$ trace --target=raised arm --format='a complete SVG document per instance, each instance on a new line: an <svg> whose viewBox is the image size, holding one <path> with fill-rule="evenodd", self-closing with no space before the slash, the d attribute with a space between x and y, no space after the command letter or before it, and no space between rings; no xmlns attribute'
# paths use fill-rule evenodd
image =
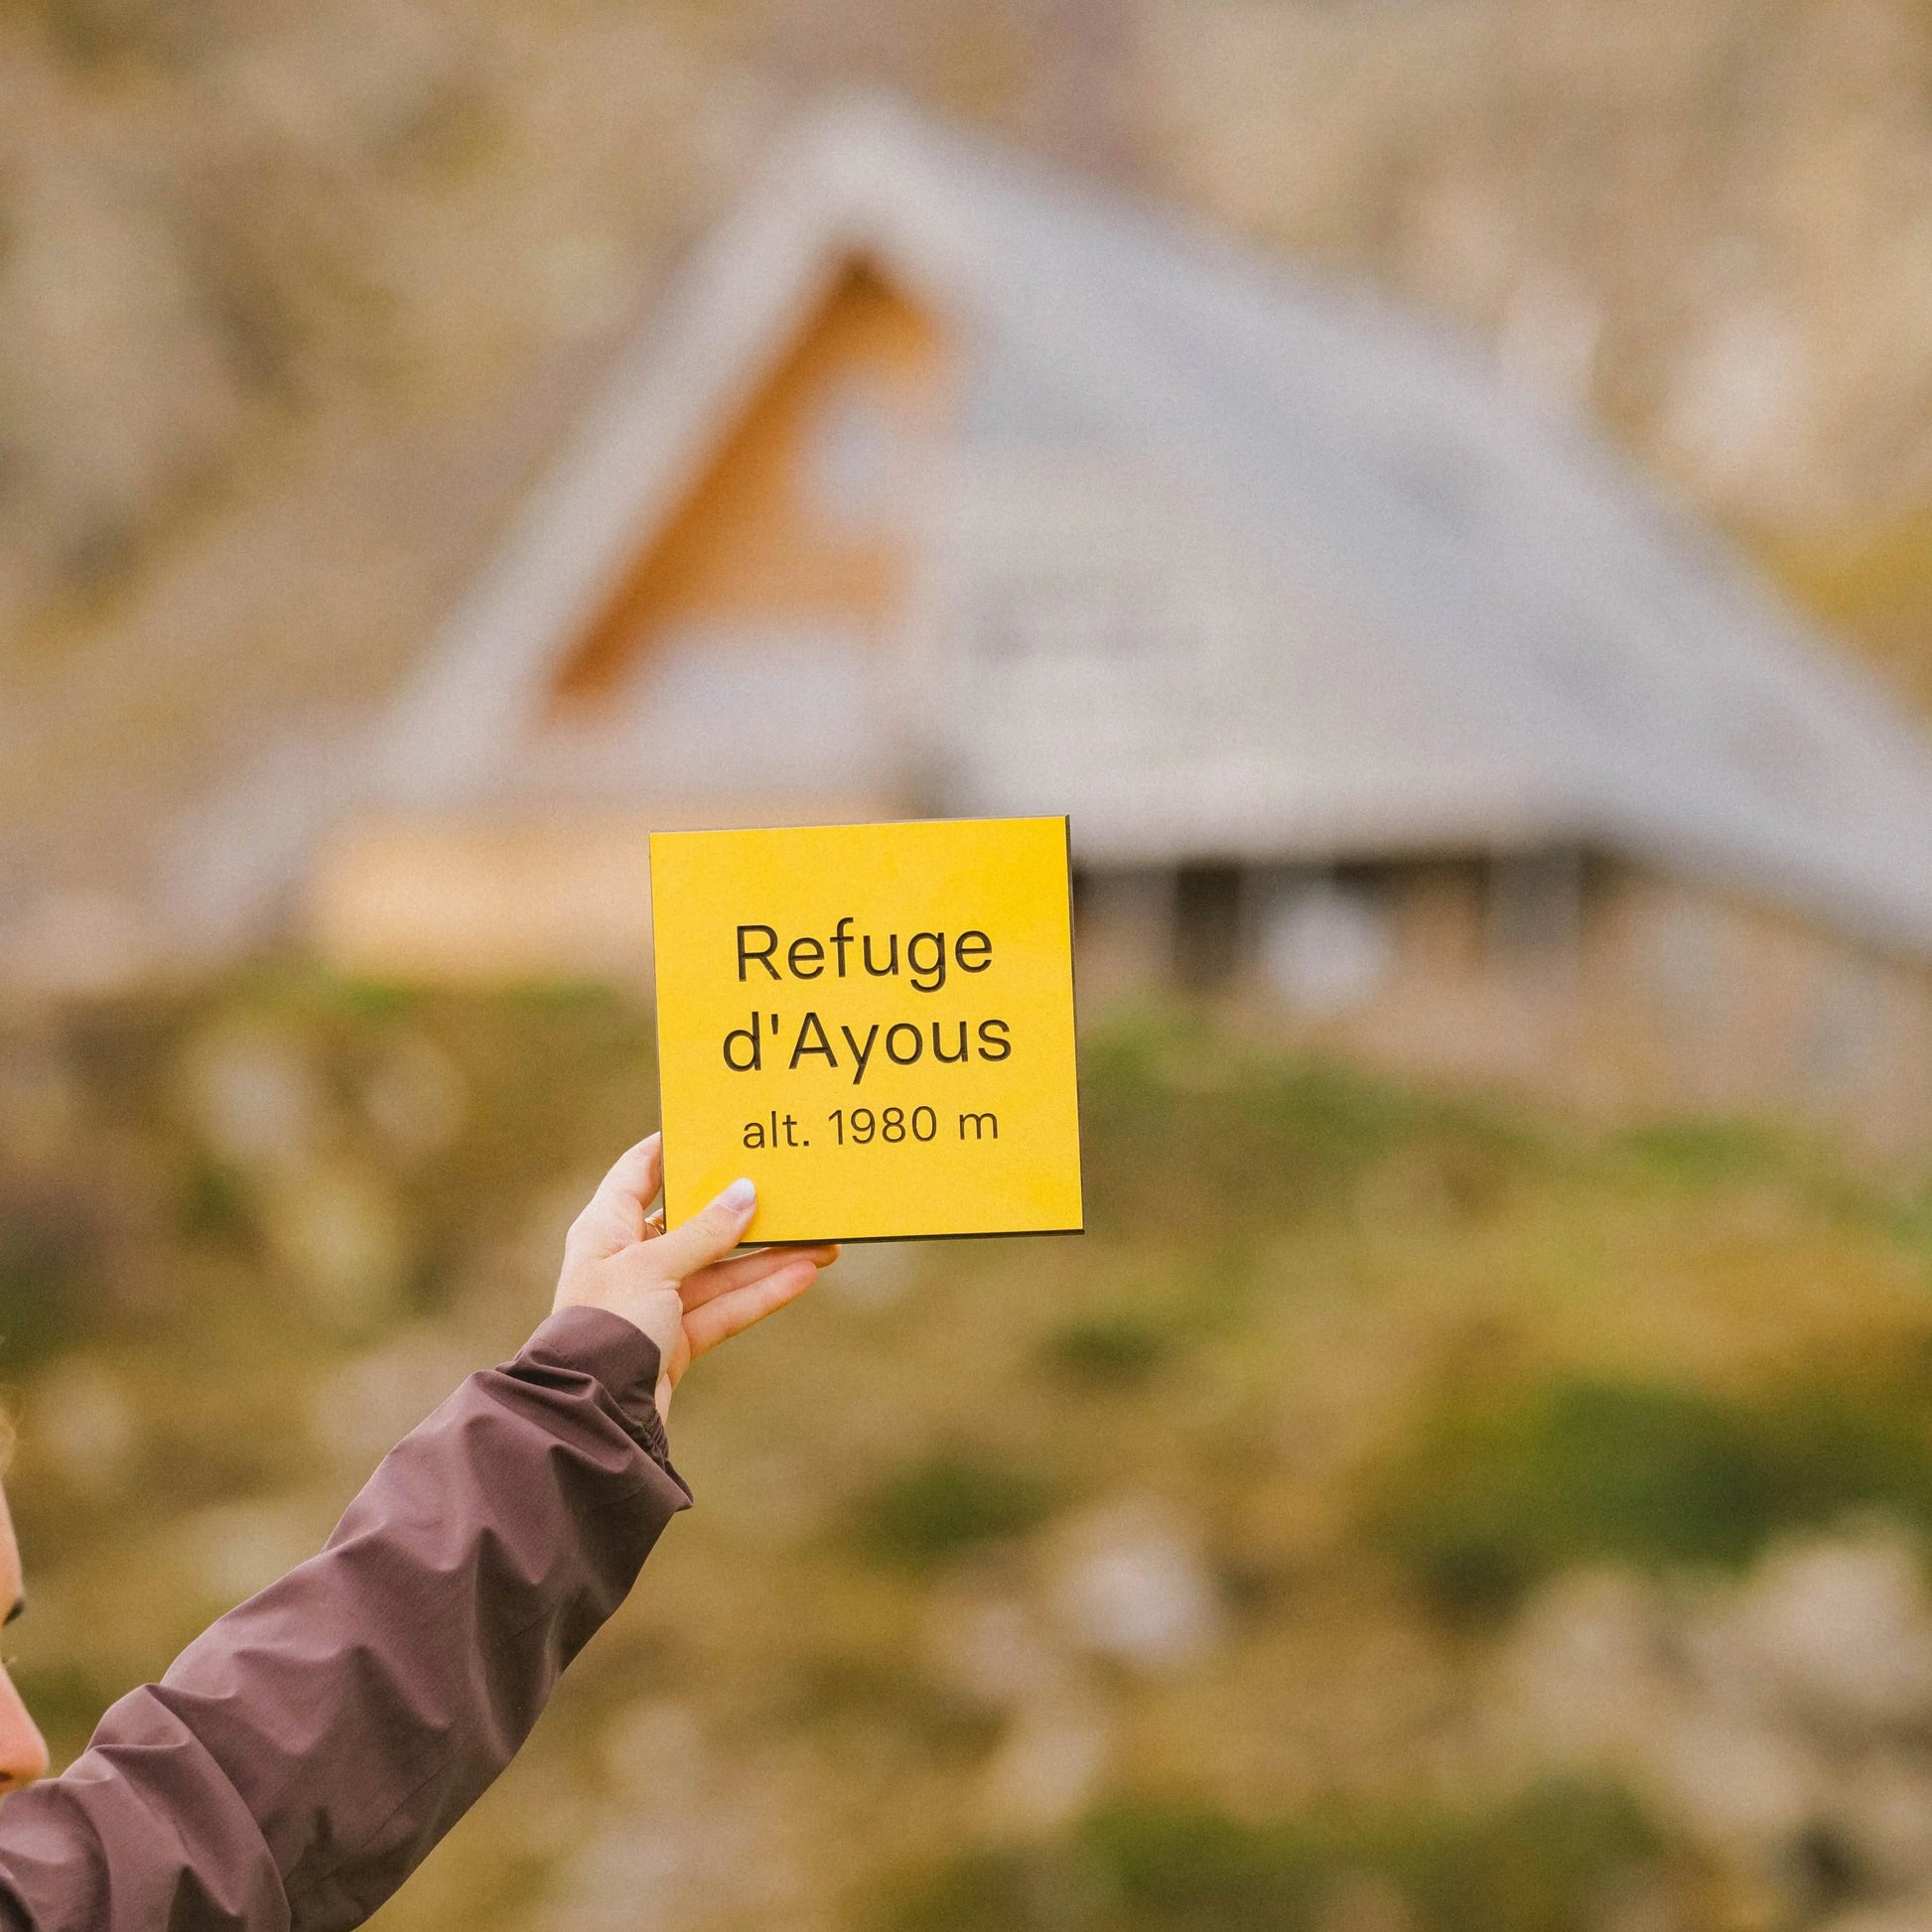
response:
<svg viewBox="0 0 1932 1932"><path fill-rule="evenodd" d="M86 1753L61 1778L33 1786L0 1807L0 1926L52 1932L329 1932L359 1925L404 1879L514 1754L544 1707L559 1674L625 1595L663 1527L690 1496L668 1460L661 1412L686 1361L807 1287L826 1251L771 1251L725 1261L751 1216L751 1201L722 1201L669 1239L656 1237L643 1208L656 1184L655 1146L627 1154L573 1229L556 1311L514 1360L474 1376L385 1459L319 1555L217 1622L155 1685L133 1692L107 1712Z"/></svg>

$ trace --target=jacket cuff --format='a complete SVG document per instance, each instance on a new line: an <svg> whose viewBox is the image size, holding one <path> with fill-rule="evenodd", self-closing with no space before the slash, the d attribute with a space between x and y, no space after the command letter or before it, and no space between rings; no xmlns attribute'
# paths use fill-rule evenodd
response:
<svg viewBox="0 0 1932 1932"><path fill-rule="evenodd" d="M586 1374L596 1381L614 1402L636 1442L659 1463L670 1470L667 1437L655 1404L655 1391L660 1372L660 1353L654 1341L630 1321L606 1310L580 1306L555 1311L534 1332L516 1358L516 1362Z"/></svg>

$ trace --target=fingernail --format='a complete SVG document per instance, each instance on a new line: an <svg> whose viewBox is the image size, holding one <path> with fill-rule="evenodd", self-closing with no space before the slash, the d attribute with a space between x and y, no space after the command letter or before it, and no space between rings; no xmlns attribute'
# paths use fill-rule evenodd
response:
<svg viewBox="0 0 1932 1932"><path fill-rule="evenodd" d="M742 1177L730 1184L718 1197L718 1204L732 1211L743 1211L756 1205L757 1189L753 1179Z"/></svg>

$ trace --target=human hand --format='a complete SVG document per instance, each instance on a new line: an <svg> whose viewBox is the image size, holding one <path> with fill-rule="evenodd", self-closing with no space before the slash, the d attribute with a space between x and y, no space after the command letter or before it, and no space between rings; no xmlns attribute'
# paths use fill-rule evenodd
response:
<svg viewBox="0 0 1932 1932"><path fill-rule="evenodd" d="M553 1311L575 1306L600 1307L628 1320L656 1342L662 1365L655 1398L660 1417L667 1416L672 1392L693 1360L801 1296L839 1252L835 1245L763 1248L733 1256L757 1206L751 1181L737 1181L687 1222L667 1235L660 1213L647 1211L662 1182L661 1137L655 1133L621 1156L569 1231Z"/></svg>

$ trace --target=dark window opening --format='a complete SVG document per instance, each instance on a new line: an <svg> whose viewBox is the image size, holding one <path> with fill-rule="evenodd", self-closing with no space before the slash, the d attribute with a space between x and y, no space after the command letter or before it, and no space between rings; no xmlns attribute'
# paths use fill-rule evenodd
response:
<svg viewBox="0 0 1932 1932"><path fill-rule="evenodd" d="M1181 985L1194 990L1210 990L1227 985L1234 977L1238 966L1242 925L1242 873L1234 866L1183 867L1176 877L1176 964Z"/></svg>
<svg viewBox="0 0 1932 1932"><path fill-rule="evenodd" d="M1584 855L1572 849L1558 848L1544 851L1496 856L1489 864L1487 918L1490 953L1500 963L1567 958L1574 954L1581 936L1586 879Z"/></svg>

